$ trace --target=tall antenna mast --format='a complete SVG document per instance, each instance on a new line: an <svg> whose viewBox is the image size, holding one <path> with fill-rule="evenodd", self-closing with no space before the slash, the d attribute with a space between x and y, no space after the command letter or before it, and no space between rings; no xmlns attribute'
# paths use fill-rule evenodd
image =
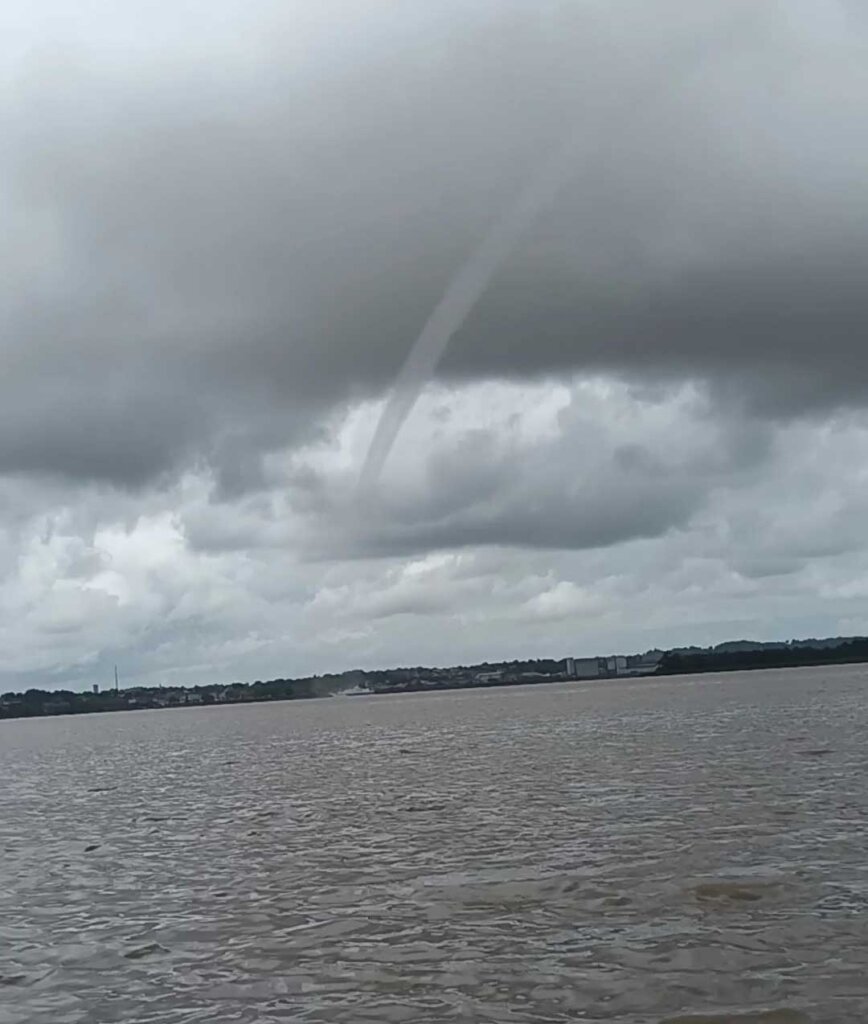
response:
<svg viewBox="0 0 868 1024"><path fill-rule="evenodd" d="M117 664L114 667L114 674L115 692L117 693L119 688L118 679L118 673Z"/></svg>

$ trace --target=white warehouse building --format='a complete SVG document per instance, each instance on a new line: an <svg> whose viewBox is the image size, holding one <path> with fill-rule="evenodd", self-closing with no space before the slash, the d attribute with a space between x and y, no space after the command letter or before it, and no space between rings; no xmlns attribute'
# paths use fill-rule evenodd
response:
<svg viewBox="0 0 868 1024"><path fill-rule="evenodd" d="M576 679L597 678L602 674L601 669L601 659L595 657L590 658L566 658L566 673L569 678Z"/></svg>

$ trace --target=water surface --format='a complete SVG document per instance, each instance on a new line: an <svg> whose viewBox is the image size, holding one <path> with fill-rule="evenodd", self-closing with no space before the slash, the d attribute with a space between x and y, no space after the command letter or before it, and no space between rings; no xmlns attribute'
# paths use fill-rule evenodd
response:
<svg viewBox="0 0 868 1024"><path fill-rule="evenodd" d="M194 1022L504 1022L620 1021L631 1024L681 1020L835 1024L868 1020L868 699L868 666L269 704L0 722L0 1024L190 1024Z"/></svg>

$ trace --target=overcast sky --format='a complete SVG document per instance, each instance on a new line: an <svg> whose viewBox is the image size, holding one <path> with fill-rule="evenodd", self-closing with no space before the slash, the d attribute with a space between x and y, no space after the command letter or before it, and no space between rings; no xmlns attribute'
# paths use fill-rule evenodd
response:
<svg viewBox="0 0 868 1024"><path fill-rule="evenodd" d="M868 23L861 4L810 0L344 0L31 0L0 11L0 356L0 690L109 682L116 661L126 684L248 680L351 668L606 653L736 638L868 633ZM565 141L577 152L566 184L528 228L463 326L401 432L377 490L360 496L356 480L389 389L424 322L463 262Z"/></svg>

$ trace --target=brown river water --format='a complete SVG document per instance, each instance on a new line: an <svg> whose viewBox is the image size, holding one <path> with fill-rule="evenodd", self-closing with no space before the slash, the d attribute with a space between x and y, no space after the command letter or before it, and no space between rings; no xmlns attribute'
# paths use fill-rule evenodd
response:
<svg viewBox="0 0 868 1024"><path fill-rule="evenodd" d="M191 1024L195 1022L568 1022L797 1024L868 1021L868 666L757 673L130 713L0 723L0 1024Z"/></svg>

